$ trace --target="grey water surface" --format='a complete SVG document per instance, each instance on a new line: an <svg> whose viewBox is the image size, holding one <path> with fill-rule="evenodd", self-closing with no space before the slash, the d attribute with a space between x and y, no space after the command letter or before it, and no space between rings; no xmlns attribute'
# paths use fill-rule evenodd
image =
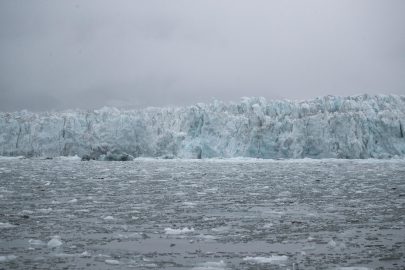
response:
<svg viewBox="0 0 405 270"><path fill-rule="evenodd" d="M137 160L129 162L105 162L97 161L83 162L73 159L4 159L0 160L0 269L261 269L405 269L405 160L188 160Z"/></svg>

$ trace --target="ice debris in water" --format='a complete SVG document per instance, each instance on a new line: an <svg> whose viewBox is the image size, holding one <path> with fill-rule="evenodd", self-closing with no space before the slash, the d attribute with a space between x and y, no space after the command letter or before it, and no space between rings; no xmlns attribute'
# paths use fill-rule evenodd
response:
<svg viewBox="0 0 405 270"><path fill-rule="evenodd" d="M120 263L118 260L108 259L106 260L105 261L106 264L115 265L119 265Z"/></svg>
<svg viewBox="0 0 405 270"><path fill-rule="evenodd" d="M332 239L328 242L328 246L333 248L337 246L337 243Z"/></svg>
<svg viewBox="0 0 405 270"><path fill-rule="evenodd" d="M202 263L197 266L192 268L192 270L222 270L226 269L226 263L222 260L218 262L208 262Z"/></svg>
<svg viewBox="0 0 405 270"><path fill-rule="evenodd" d="M102 160L130 160L135 157L188 158L225 158L242 157L265 158L383 158L405 157L405 96L387 95L365 95L347 97L327 96L305 101L275 100L267 101L263 98L245 98L238 103L225 103L217 101L211 104L198 104L186 107L150 108L135 110L120 110L113 108L104 108L97 110L73 110L61 112L51 112L35 113L26 111L7 113L0 113L0 138L2 138L2 154L10 156L22 155L29 156L81 156L83 160L97 159ZM18 134L18 144L15 137L9 134ZM79 160L75 157L70 159Z"/></svg>
<svg viewBox="0 0 405 270"><path fill-rule="evenodd" d="M4 229L16 227L17 226L9 223L4 223L0 222L0 229Z"/></svg>
<svg viewBox="0 0 405 270"><path fill-rule="evenodd" d="M194 228L190 228L184 227L183 229L179 229L165 228L164 231L165 229L165 234L174 235L190 233L195 231Z"/></svg>
<svg viewBox="0 0 405 270"><path fill-rule="evenodd" d="M70 203L76 203L78 201L75 197L74 199L67 201Z"/></svg>
<svg viewBox="0 0 405 270"><path fill-rule="evenodd" d="M6 255L0 256L0 263L2 262L6 262L14 260L18 257L17 256L10 254L12 255Z"/></svg>
<svg viewBox="0 0 405 270"><path fill-rule="evenodd" d="M51 240L47 243L47 246L50 248L55 248L61 246L63 244L62 241L61 241L59 236L53 236Z"/></svg>
<svg viewBox="0 0 405 270"><path fill-rule="evenodd" d="M40 245L44 245L46 244L42 241L37 239L31 239L28 241L30 245L38 246Z"/></svg>
<svg viewBox="0 0 405 270"><path fill-rule="evenodd" d="M105 219L103 220L114 220L114 217L112 216L107 216L103 218Z"/></svg>
<svg viewBox="0 0 405 270"><path fill-rule="evenodd" d="M371 268L363 267L353 266L355 267L341 267L335 268L338 270L371 270Z"/></svg>
<svg viewBox="0 0 405 270"><path fill-rule="evenodd" d="M85 251L81 253L80 256L81 257L91 257L91 256L90 252L86 251Z"/></svg>
<svg viewBox="0 0 405 270"><path fill-rule="evenodd" d="M276 264L281 263L289 259L288 258L288 257L284 255L281 256L275 255L268 257L246 257L242 260L247 261L249 261L257 263L265 263Z"/></svg>

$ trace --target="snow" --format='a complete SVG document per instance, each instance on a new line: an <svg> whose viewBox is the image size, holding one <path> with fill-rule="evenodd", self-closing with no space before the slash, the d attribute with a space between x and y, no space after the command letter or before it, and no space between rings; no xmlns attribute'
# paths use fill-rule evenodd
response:
<svg viewBox="0 0 405 270"><path fill-rule="evenodd" d="M97 110L73 110L61 112L51 112L35 113L25 111L9 113L0 113L0 156L41 156L45 157L68 156L60 160L78 160L80 156L89 159L112 160L130 160L134 157L150 157L166 159L177 158L235 158L240 160L246 158L282 159L287 158L348 158L352 159L405 157L405 96L387 95L360 95L348 97L328 96L305 101L273 100L268 102L263 98L245 98L238 103L226 104L218 101L211 104L199 104L187 107L149 108L137 110L120 110L113 108L104 108Z"/></svg>
<svg viewBox="0 0 405 270"><path fill-rule="evenodd" d="M274 264L278 264L288 260L288 257L284 255L281 256L275 255L268 257L247 257L243 258L244 261L248 261L261 264L267 263Z"/></svg>
<svg viewBox="0 0 405 270"><path fill-rule="evenodd" d="M164 229L165 233L166 234L170 235L174 235L185 234L190 233L195 231L194 228L189 228L185 227L182 229L178 229L166 228Z"/></svg>

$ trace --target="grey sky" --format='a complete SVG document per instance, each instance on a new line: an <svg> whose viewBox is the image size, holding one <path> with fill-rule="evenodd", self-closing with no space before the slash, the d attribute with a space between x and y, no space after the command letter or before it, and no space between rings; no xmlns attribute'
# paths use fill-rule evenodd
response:
<svg viewBox="0 0 405 270"><path fill-rule="evenodd" d="M218 99L238 101L242 96L263 96L269 99L274 98L305 99L328 94L347 95L362 93L405 94L405 0L311 0L249 1L227 0L172 0L116 1L86 0L46 1L0 0L0 111L26 109L37 110L100 107L106 105L135 107L142 106L181 105Z"/></svg>

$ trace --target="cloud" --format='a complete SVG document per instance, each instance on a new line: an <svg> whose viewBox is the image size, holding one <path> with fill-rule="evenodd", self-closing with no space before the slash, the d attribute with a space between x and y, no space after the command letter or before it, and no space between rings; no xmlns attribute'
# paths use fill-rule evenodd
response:
<svg viewBox="0 0 405 270"><path fill-rule="evenodd" d="M114 105L134 107L145 106L184 105L213 99L238 100L242 96L263 96L267 98L279 98L304 99L326 94L345 95L361 93L388 93L405 94L405 18L402 13L405 8L405 1L343 0L323 1L319 0L297 1L211 1L165 1L161 0L143 1L56 1L46 0L29 2L17 0L0 2L0 86L1 110L15 110L23 107L38 110L78 107L87 108Z"/></svg>

